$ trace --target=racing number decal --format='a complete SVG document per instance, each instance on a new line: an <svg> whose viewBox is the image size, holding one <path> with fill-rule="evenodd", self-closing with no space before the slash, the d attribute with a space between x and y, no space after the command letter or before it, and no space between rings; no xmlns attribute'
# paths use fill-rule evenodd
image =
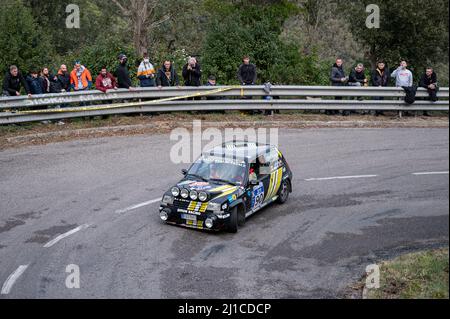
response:
<svg viewBox="0 0 450 319"><path fill-rule="evenodd" d="M264 187L263 183L258 184L260 185L254 187L252 194L251 209L256 209L260 207L263 204L264 200Z"/></svg>

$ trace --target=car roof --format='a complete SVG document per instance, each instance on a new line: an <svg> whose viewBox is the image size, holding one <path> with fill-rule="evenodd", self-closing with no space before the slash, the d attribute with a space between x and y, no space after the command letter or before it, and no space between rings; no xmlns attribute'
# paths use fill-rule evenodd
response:
<svg viewBox="0 0 450 319"><path fill-rule="evenodd" d="M255 159L261 155L266 154L272 150L277 150L278 149L274 146L267 144L243 141L234 141L232 142L227 142L210 150L203 153L203 155L216 156L246 160L250 161Z"/></svg>

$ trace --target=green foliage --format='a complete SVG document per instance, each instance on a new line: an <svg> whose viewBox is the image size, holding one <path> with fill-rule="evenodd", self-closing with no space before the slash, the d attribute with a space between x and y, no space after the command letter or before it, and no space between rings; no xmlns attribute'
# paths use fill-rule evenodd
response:
<svg viewBox="0 0 450 319"><path fill-rule="evenodd" d="M1 50L0 59L0 65L3 73L7 71L10 65L15 64L23 71L27 72L31 69L40 68L50 62L54 54L48 35L42 29L34 20L31 10L25 7L21 0L9 0L6 4L2 4L2 8L0 11L0 24L2 27L0 34L0 46Z"/></svg>
<svg viewBox="0 0 450 319"><path fill-rule="evenodd" d="M211 19L212 23L206 36L202 59L203 66L206 76L210 74L216 75L221 83L228 84L237 84L237 71L244 55L249 55L258 68L258 83L269 82L283 84L319 84L321 80L318 74L316 54L300 55L298 46L293 43L285 43L280 39L283 23L290 15L296 12L292 4L286 1L280 1L276 4L263 6L248 4L231 6L227 4L220 4L213 0L209 0L206 5L216 9L218 16Z"/></svg>
<svg viewBox="0 0 450 319"><path fill-rule="evenodd" d="M376 2L380 9L381 24L379 29L367 29L366 24L366 19L368 15L365 10L367 4L364 0L342 1L342 5L346 10L352 31L358 40L363 42L367 49L367 57L373 64L378 59L386 59L391 67L397 66L401 59L408 60L413 70L417 74L422 72L427 65L444 61L448 61L448 0L440 0L425 2L420 0L400 1L381 0Z"/></svg>

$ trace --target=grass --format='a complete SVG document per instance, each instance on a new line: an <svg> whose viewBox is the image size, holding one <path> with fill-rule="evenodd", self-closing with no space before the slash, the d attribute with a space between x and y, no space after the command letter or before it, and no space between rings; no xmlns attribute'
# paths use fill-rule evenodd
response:
<svg viewBox="0 0 450 319"><path fill-rule="evenodd" d="M414 253L401 256L391 261L380 263L380 289L373 289L369 290L367 295L369 299L449 299L449 249L436 250Z"/></svg>

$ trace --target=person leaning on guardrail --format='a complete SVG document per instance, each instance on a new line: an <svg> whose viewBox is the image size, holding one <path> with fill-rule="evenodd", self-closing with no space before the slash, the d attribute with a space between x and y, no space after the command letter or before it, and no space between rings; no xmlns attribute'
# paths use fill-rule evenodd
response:
<svg viewBox="0 0 450 319"><path fill-rule="evenodd" d="M408 65L409 64L405 61L401 61L400 65L391 75L392 78L395 78L396 83L396 87L412 87L413 85L413 75L411 71L407 69Z"/></svg>
<svg viewBox="0 0 450 319"><path fill-rule="evenodd" d="M179 86L179 78L177 73L174 67L172 62L168 60L166 60L158 71L157 76L157 85L160 90L163 87L168 87Z"/></svg>
<svg viewBox="0 0 450 319"><path fill-rule="evenodd" d="M39 72L35 70L32 70L26 78L27 83L30 90L31 94L35 95L39 95L44 93L42 87L41 81L42 81L39 76Z"/></svg>
<svg viewBox="0 0 450 319"><path fill-rule="evenodd" d="M437 75L431 67L428 67L425 72L421 77L419 83L419 87L425 88L428 92L430 97L430 100L437 103L438 99L437 94L439 90L437 78Z"/></svg>
<svg viewBox="0 0 450 319"><path fill-rule="evenodd" d="M373 70L371 77L371 85L374 87L387 87L389 84L390 74L389 69L386 63L382 60L381 60L377 62L377 66L375 70ZM382 115L385 113L381 111L375 111L375 115L377 116ZM379 96L381 97L375 97L372 99L377 100L384 100L384 97Z"/></svg>
<svg viewBox="0 0 450 319"><path fill-rule="evenodd" d="M331 71L330 79L331 83L332 86L336 86L340 87L343 86L347 86L347 83L349 79L346 75L345 72L343 65L344 65L344 62L342 58L337 58L335 64L332 66ZM329 115L337 114L338 112L339 111L327 110L325 113ZM334 100L342 100L342 97L337 96ZM344 111L343 114L345 115Z"/></svg>
<svg viewBox="0 0 450 319"><path fill-rule="evenodd" d="M139 64L137 76L140 82L140 86L143 87L154 87L155 85L155 77L156 73L155 69L153 65L150 61L149 56L147 52L145 52L143 57L143 61Z"/></svg>
<svg viewBox="0 0 450 319"><path fill-rule="evenodd" d="M126 55L121 53L118 57L119 63L120 63L116 71L116 72L118 87L124 89L133 90L132 83L129 73L128 66L127 68L128 59Z"/></svg>
<svg viewBox="0 0 450 319"><path fill-rule="evenodd" d="M2 89L2 96L20 96L21 88L23 87L27 93L29 98L31 96L31 92L25 79L22 75L20 71L17 66L13 65L10 68L9 72L7 72L4 78Z"/></svg>
<svg viewBox="0 0 450 319"><path fill-rule="evenodd" d="M72 88L76 91L81 91L88 90L91 88L92 84L92 77L90 72L86 67L82 65L80 61L76 61L73 69L70 75L71 83Z"/></svg>
<svg viewBox="0 0 450 319"><path fill-rule="evenodd" d="M106 94L108 90L113 90L117 89L117 85L116 80L112 74L108 72L106 67L102 67L100 74L97 76L96 81L96 89Z"/></svg>
<svg viewBox="0 0 450 319"><path fill-rule="evenodd" d="M437 75L431 67L428 67L425 72L421 77L419 83L419 87L425 88L428 92L430 100L433 102L437 102L438 100L437 94L439 90L438 84ZM429 116L428 112L424 111L423 114L425 116Z"/></svg>
<svg viewBox="0 0 450 319"><path fill-rule="evenodd" d="M60 84L61 88L61 92L70 92L71 88L71 80L70 75L68 72L67 66L64 64L62 64L59 69L56 76L57 76L58 81Z"/></svg>

